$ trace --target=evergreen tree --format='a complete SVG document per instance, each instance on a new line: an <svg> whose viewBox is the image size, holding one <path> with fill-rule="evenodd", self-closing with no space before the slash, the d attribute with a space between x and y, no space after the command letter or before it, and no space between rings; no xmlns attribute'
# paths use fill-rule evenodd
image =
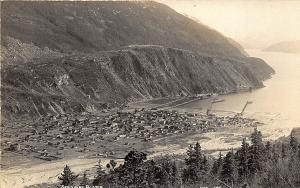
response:
<svg viewBox="0 0 300 188"><path fill-rule="evenodd" d="M262 141L262 136L261 132L256 129L258 128L255 128L253 133L251 135L251 142L252 144L249 150L250 155L248 163L249 169L251 174L254 175L254 174L262 169L262 162L264 154L264 145Z"/></svg>
<svg viewBox="0 0 300 188"><path fill-rule="evenodd" d="M204 177L203 176L208 169L208 166L207 159L202 153L201 147L199 143L198 142L194 145L196 146L190 145L187 151L187 156L189 156L185 159L186 167L183 171L183 181L188 182L196 183L197 182L204 179Z"/></svg>
<svg viewBox="0 0 300 188"><path fill-rule="evenodd" d="M200 169L205 172L207 172L209 169L209 164L206 156L204 154L203 156Z"/></svg>
<svg viewBox="0 0 300 188"><path fill-rule="evenodd" d="M161 167L162 173L165 174L166 179L162 181L161 179L160 182L165 182L164 186L165 185L171 186L173 187L180 184L180 178L178 170L176 164L176 162L171 160L168 156L159 160L157 165ZM158 178L156 179L160 179L162 178Z"/></svg>
<svg viewBox="0 0 300 188"><path fill-rule="evenodd" d="M194 145L196 146L190 145L190 146L188 150L187 151L188 158L185 159L187 165L196 165L194 166L198 167L202 166L200 165L202 161L202 153L200 144L198 142Z"/></svg>
<svg viewBox="0 0 300 188"><path fill-rule="evenodd" d="M220 151L218 159L214 161L212 168L211 173L212 174L218 177L220 174L222 168L223 162L223 160L221 152Z"/></svg>
<svg viewBox="0 0 300 188"><path fill-rule="evenodd" d="M280 157L280 155L276 146L277 145L273 145L272 150L272 156L271 160L276 163L277 163Z"/></svg>
<svg viewBox="0 0 300 188"><path fill-rule="evenodd" d="M291 134L290 137L290 148L293 154L297 153L298 149L298 142L296 138Z"/></svg>
<svg viewBox="0 0 300 188"><path fill-rule="evenodd" d="M271 141L267 141L266 145L265 146L265 153L264 151L265 155L265 160L271 159L272 157L272 146L270 142Z"/></svg>
<svg viewBox="0 0 300 188"><path fill-rule="evenodd" d="M68 165L67 164L64 168L64 170L62 174L60 174L62 175L57 178L62 181L61 184L62 185L67 186L74 185L74 182L75 180L78 176L73 173Z"/></svg>
<svg viewBox="0 0 300 188"><path fill-rule="evenodd" d="M255 128L253 133L251 135L251 142L253 146L258 147L263 147L262 135L260 131L259 132L257 128Z"/></svg>
<svg viewBox="0 0 300 188"><path fill-rule="evenodd" d="M281 146L281 158L285 158L287 156L286 147L284 143L282 143Z"/></svg>
<svg viewBox="0 0 300 188"><path fill-rule="evenodd" d="M158 169L156 164L154 160L151 160L146 163L146 167L145 168L147 169L146 174L146 181L144 181L144 185L142 186L146 187L147 186L152 187L153 185L153 188L155 184L159 182L160 183L164 181L165 180L160 180L160 177L158 177L157 173L159 169Z"/></svg>
<svg viewBox="0 0 300 188"><path fill-rule="evenodd" d="M97 176L103 176L105 173L105 169L104 171L103 167L101 163L101 161L99 158L98 163L96 166L97 167L96 170Z"/></svg>
<svg viewBox="0 0 300 188"><path fill-rule="evenodd" d="M147 155L145 153L136 151L137 150L132 150L134 151L130 151L125 157L125 160L124 165L131 166L137 166L144 162L147 158Z"/></svg>
<svg viewBox="0 0 300 188"><path fill-rule="evenodd" d="M145 153L136 151L137 150L131 150L125 157L124 165L120 166L120 167L117 171L119 175L119 180L122 184L122 185L126 187L126 186L130 187L131 186L142 185L146 186L149 182L147 180L147 173L150 173L149 168L153 169L152 168L152 166L155 166L155 162L153 161L154 164L151 166L149 166L150 160L147 164L149 165L145 168L145 160L147 159L147 155Z"/></svg>
<svg viewBox="0 0 300 188"><path fill-rule="evenodd" d="M170 180L172 185L174 186L177 185L177 186L181 184L181 181L178 169L176 165L176 164L175 160L172 165L171 174L171 180Z"/></svg>
<svg viewBox="0 0 300 188"><path fill-rule="evenodd" d="M236 157L238 169L238 171L241 181L245 180L249 174L249 155L249 144L247 143L245 137L242 142L241 148L236 152Z"/></svg>
<svg viewBox="0 0 300 188"><path fill-rule="evenodd" d="M228 183L229 184L235 183L234 182L234 156L232 151L228 152L224 158L223 163L222 171L221 172L221 178L223 181Z"/></svg>
<svg viewBox="0 0 300 188"><path fill-rule="evenodd" d="M168 168L170 169L164 169L162 166L158 165L154 168L155 170L153 171L154 175L156 181L155 182L156 185L160 185L164 187L168 187L171 183L171 179L170 175L171 177L170 170L172 169Z"/></svg>
<svg viewBox="0 0 300 188"><path fill-rule="evenodd" d="M80 184L82 186L84 186L89 185L89 184L86 171L85 171L83 175L82 180Z"/></svg>
<svg viewBox="0 0 300 188"><path fill-rule="evenodd" d="M101 161L99 158L98 163L96 166L96 176L93 182L93 185L98 185L102 183L100 182L104 182L105 175L106 175L105 171L102 166Z"/></svg>

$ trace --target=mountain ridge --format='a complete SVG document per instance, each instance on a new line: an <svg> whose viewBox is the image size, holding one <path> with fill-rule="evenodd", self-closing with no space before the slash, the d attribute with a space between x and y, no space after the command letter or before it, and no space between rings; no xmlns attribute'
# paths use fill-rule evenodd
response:
<svg viewBox="0 0 300 188"><path fill-rule="evenodd" d="M261 59L246 56L239 48L242 48L217 32L187 18L164 5L152 2L117 2L3 2L1 18L2 22L1 33L1 60L2 64L1 73L2 84L1 88L2 112L3 116L8 118L21 117L26 117L30 118L53 114L68 113L95 112L132 101L162 97L170 97L194 95L202 93L227 93L242 88L258 88L263 87L263 80L270 78L274 70Z"/></svg>
<svg viewBox="0 0 300 188"><path fill-rule="evenodd" d="M263 70L264 61L260 62L254 59L255 63L251 62L252 59L248 59L249 62L240 62L230 59L223 59L196 54L190 51L149 45L147 46L132 46L122 50L116 51L104 51L92 54L78 55L69 55L55 59L43 60L39 63L35 64L18 64L7 66L2 72L2 108L5 115L17 114L19 117L23 114L30 114L30 116L36 116L50 114L69 113L89 111L92 112L103 109L109 104L120 104L143 99L147 99L170 96L169 97L183 96L214 92L217 93L226 93L236 89L240 86L255 88L263 87L261 80L269 78L272 69L267 66ZM255 73L258 66L261 70L261 73Z"/></svg>
<svg viewBox="0 0 300 188"><path fill-rule="evenodd" d="M41 48L45 47L62 52L70 52L74 51L87 52L91 52L113 50L133 44L141 45L148 44L159 45L174 48L178 47L196 52L206 53L207 55L228 56L240 57L242 55L238 48L228 44L227 38L220 34L220 33L178 13L166 5L151 1L149 2L124 2L120 1L110 2L102 2L15 2L2 2L2 35L15 38L25 43L32 43Z"/></svg>

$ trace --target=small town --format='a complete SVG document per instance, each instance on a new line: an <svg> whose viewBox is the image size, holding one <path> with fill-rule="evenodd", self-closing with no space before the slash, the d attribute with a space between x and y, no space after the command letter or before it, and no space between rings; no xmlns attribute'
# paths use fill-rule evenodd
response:
<svg viewBox="0 0 300 188"><path fill-rule="evenodd" d="M194 188L300 188L300 34L300 1L287 0L224 0L220 1L202 0L133 0L19 1L1 0L0 5L1 92L0 121L0 188Z"/></svg>
<svg viewBox="0 0 300 188"><path fill-rule="evenodd" d="M53 160L62 158L68 154L62 152L74 150L80 153L84 153L100 147L108 147L114 142L118 142L123 143L123 146L134 144L137 142L147 142L152 141L158 138L181 134L189 132L203 133L216 131L217 127L234 126L247 126L256 127L262 124L253 119L237 117L209 115L197 113L180 113L174 110L165 110L151 109L147 110L143 108L130 111L118 112L103 116L99 116L91 114L77 115L63 114L56 116L51 116L43 117L33 124L27 125L19 125L26 127L21 130L17 128L13 129L9 127L2 132L2 139L1 144L6 150L16 152L25 155L34 155L34 157L45 160ZM113 156L115 152L107 150L103 153L99 153L98 156Z"/></svg>

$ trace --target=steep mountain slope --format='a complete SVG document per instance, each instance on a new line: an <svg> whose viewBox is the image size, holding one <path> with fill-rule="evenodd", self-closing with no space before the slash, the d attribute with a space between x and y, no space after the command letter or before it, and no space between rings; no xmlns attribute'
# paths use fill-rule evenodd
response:
<svg viewBox="0 0 300 188"><path fill-rule="evenodd" d="M257 88L263 86L262 80L269 78L274 71L262 60L245 56L238 45L220 34L177 13L166 6L153 2L7 2L3 2L2 6L1 75L1 105L2 114L6 117L38 117L42 115L89 111L95 111L129 101L159 97L185 95L212 92L225 93L240 87L248 87Z"/></svg>
<svg viewBox="0 0 300 188"><path fill-rule="evenodd" d="M29 64L11 65L5 68L2 72L2 106L6 115L15 114L29 114L33 116L51 113L77 112L98 110L106 106L106 103L119 103L125 101L157 97L185 95L212 92L227 92L235 89L240 86L244 86L256 88L262 86L261 79L253 72L259 67L262 72L261 77L267 78L272 70L268 66L263 67L264 62L257 63L249 62L240 62L228 59L213 58L206 56L202 56L189 51L169 48L165 48L160 46L134 46L118 51L100 52L93 54L66 56L55 60L42 62L37 64Z"/></svg>
<svg viewBox="0 0 300 188"><path fill-rule="evenodd" d="M237 48L229 43L226 37L215 31L180 14L165 5L154 2L2 2L2 36L10 36L26 43L32 43L41 48L46 47L63 52L81 51L84 52L93 52L101 50L114 50L120 47L135 44L148 44L161 45L167 47L180 48L203 53L210 55L233 56L239 57L243 56Z"/></svg>

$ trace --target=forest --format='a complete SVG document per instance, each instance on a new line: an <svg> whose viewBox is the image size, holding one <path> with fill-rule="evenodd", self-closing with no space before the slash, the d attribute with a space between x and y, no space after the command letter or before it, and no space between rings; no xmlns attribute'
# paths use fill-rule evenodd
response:
<svg viewBox="0 0 300 188"><path fill-rule="evenodd" d="M164 156L151 159L147 159L147 154L136 150L131 151L124 157L124 163L119 165L112 159L106 166L102 166L100 160L97 166L96 174L87 174L87 170L82 174L75 174L67 164L59 178L61 186L72 186L76 185L80 187L92 186L113 187L165 187L169 188L174 187L184 187L188 188L201 187L225 187L229 188L238 187L253 187L258 188L262 187L266 188L270 187L287 188L285 187L295 188L300 186L300 146L296 138L292 135L285 141L268 142L263 142L263 137L261 132L256 127L249 139L244 138L239 149L229 151L225 154L220 152L218 157L215 158L209 155L205 154L199 142L189 146L184 157Z"/></svg>

